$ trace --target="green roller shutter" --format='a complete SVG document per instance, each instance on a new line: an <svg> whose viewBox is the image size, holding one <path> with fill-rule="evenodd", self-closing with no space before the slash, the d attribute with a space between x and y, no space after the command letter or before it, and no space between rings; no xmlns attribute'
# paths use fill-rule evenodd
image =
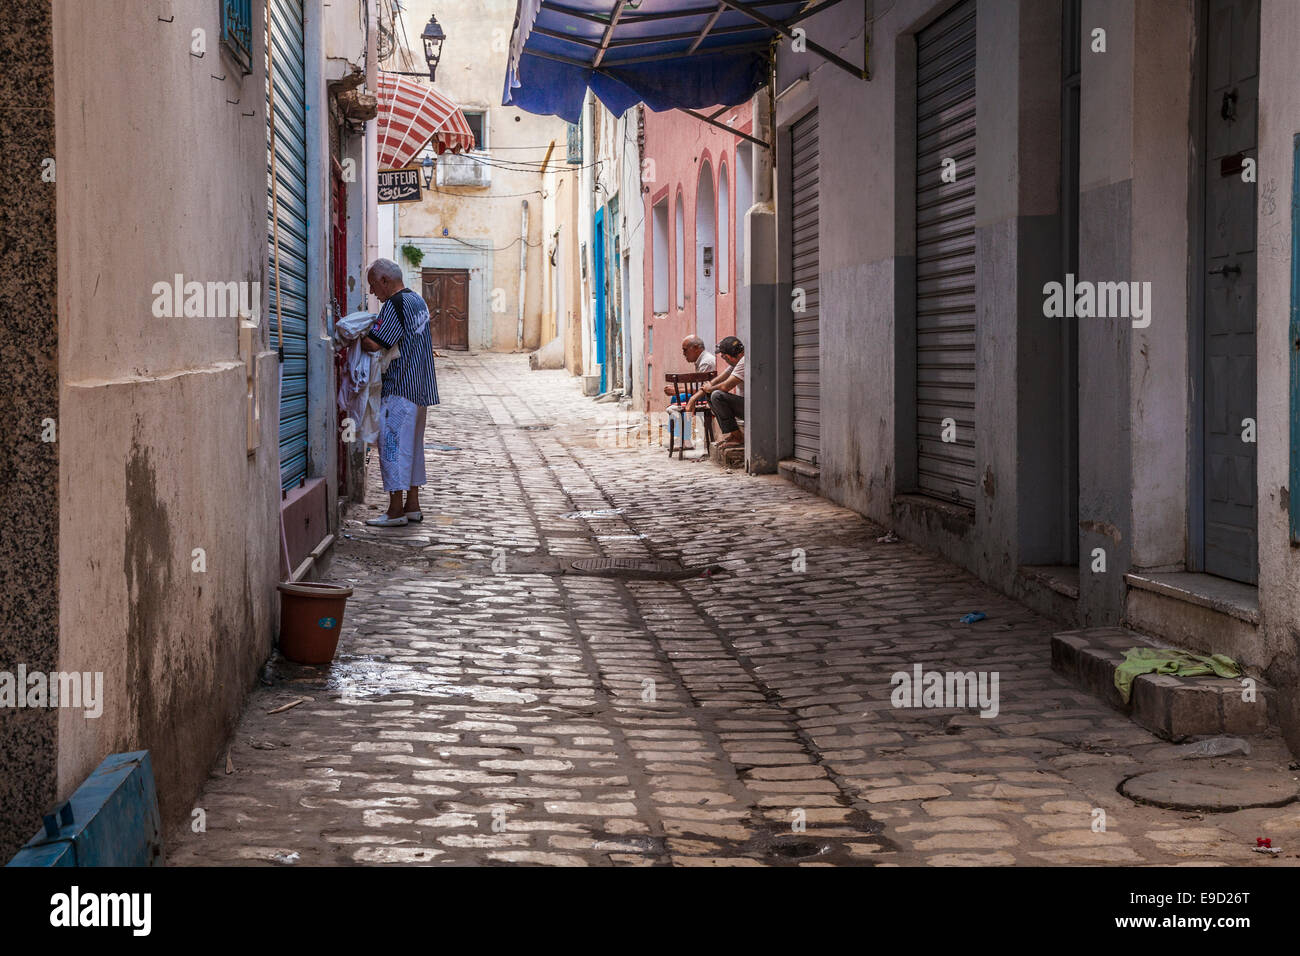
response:
<svg viewBox="0 0 1300 956"><path fill-rule="evenodd" d="M268 11L273 47L275 110L274 144L268 122L268 242L270 246L270 319L273 343L276 318L276 261L273 237L276 205L272 204L271 152L274 148L279 228L279 304L283 327L284 362L280 412L280 461L282 488L293 487L307 475L307 227L306 96L302 0L270 0Z"/></svg>

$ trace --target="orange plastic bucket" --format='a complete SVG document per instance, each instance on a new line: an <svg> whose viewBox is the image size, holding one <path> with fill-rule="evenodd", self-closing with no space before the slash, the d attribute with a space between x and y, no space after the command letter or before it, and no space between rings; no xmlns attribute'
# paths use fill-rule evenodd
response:
<svg viewBox="0 0 1300 956"><path fill-rule="evenodd" d="M304 664L323 664L332 662L338 644L347 599L354 592L351 587L318 582L278 583L281 600L280 650L285 659Z"/></svg>

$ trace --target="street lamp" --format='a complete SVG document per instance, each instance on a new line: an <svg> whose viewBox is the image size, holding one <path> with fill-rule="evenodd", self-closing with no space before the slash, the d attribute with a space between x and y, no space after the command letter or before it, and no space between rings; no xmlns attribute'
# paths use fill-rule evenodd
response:
<svg viewBox="0 0 1300 956"><path fill-rule="evenodd" d="M436 20L436 16L432 15L421 36L425 52L425 57L429 70L429 77L432 83L435 79L435 72L440 59L442 46L445 39L445 33Z"/></svg>
<svg viewBox="0 0 1300 956"><path fill-rule="evenodd" d="M445 32L437 22L435 16L431 15L430 19L421 35L425 53L425 59L428 67L427 76L431 83L435 80L435 72L440 60L443 42L446 38ZM383 72L397 75L423 78L426 74L391 70L384 70Z"/></svg>
<svg viewBox="0 0 1300 956"><path fill-rule="evenodd" d="M434 176L435 168L434 158L426 153L421 164L421 172L424 188L427 190L431 188Z"/></svg>

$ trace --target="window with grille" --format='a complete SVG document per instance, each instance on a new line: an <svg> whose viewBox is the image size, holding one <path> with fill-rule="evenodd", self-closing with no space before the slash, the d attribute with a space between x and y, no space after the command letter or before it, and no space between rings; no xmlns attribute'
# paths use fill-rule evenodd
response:
<svg viewBox="0 0 1300 956"><path fill-rule="evenodd" d="M221 43L225 46L244 73L252 73L252 0L221 0Z"/></svg>

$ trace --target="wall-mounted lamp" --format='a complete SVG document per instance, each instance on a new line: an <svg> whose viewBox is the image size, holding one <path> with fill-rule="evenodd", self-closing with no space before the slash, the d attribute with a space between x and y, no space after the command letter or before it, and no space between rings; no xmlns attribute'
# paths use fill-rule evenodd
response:
<svg viewBox="0 0 1300 956"><path fill-rule="evenodd" d="M435 16L431 15L430 20L421 35L425 52L425 58L428 65L430 82L434 82L436 69L440 59L442 46L446 37L445 33L436 20Z"/></svg>

